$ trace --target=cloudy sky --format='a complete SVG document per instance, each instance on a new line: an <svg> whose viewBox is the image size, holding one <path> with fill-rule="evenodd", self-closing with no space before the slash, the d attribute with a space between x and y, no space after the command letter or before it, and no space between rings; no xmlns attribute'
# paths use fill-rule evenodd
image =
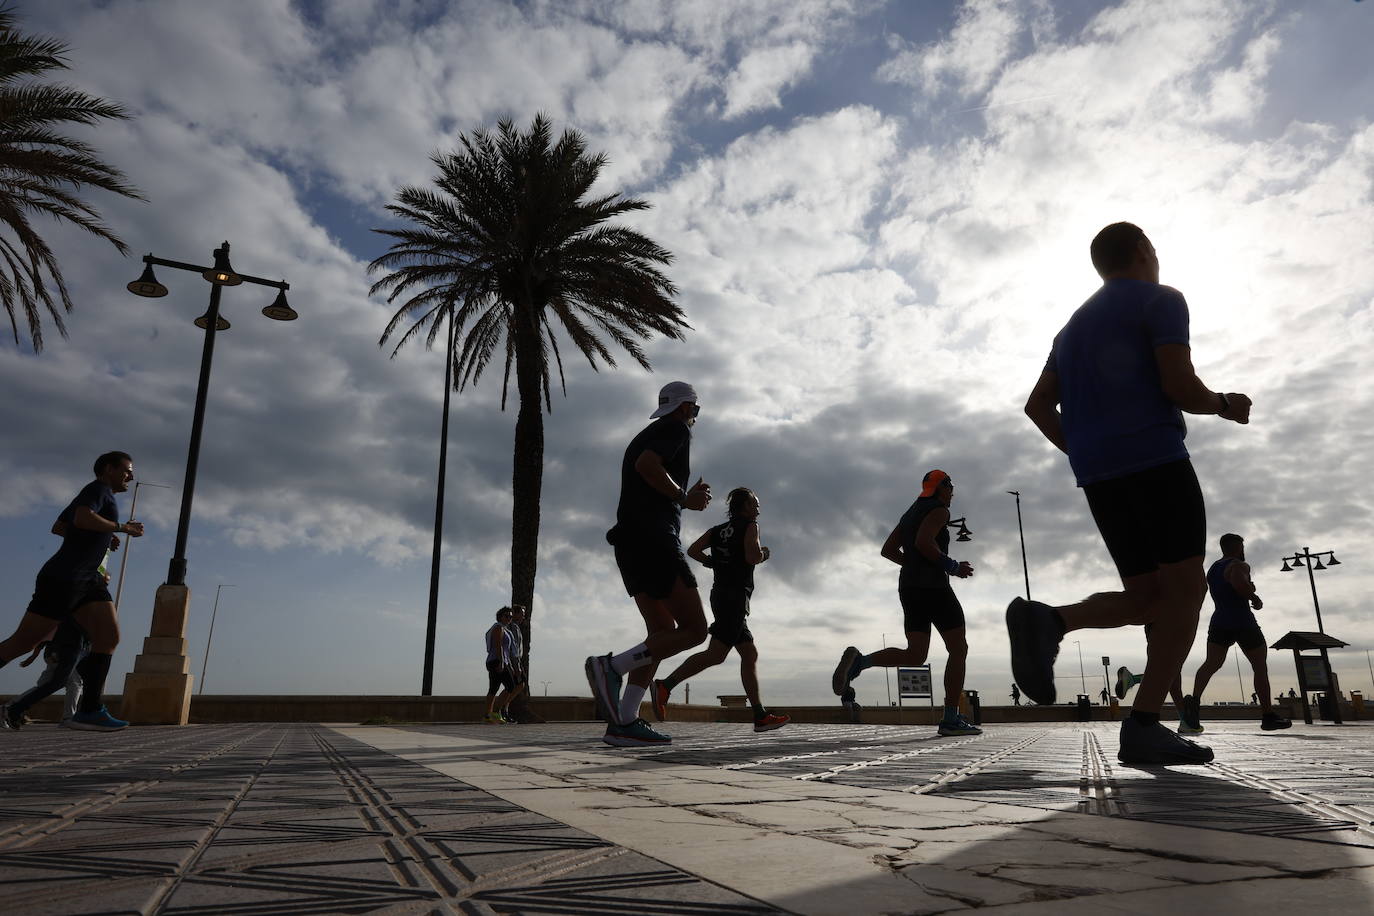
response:
<svg viewBox="0 0 1374 916"><path fill-rule="evenodd" d="M72 84L126 105L136 117L89 134L149 201L91 197L136 252L201 263L227 238L238 270L289 281L297 323L263 319L267 289L228 289L221 310L234 326L218 340L189 552L192 666L198 685L216 585L223 589L206 684L211 693L417 693L420 680L443 373L442 354L413 346L392 359L376 342L392 310L367 294L366 263L384 250L385 207L399 186L431 179L430 152L452 148L459 133L544 112L610 156L603 184L652 203L634 223L676 254L670 273L693 331L648 347L655 372L569 365L567 392L549 415L533 670L536 693L586 694L582 658L631 645L642 632L601 535L614 517L619 457L667 380L690 379L702 394L693 465L720 493L743 483L762 495L762 533L775 558L759 572L753 618L766 700L779 705L833 701L827 682L839 650L901 639L895 570L877 550L930 466L950 470L975 540L956 549L978 572L957 586L969 618L970 686L997 703L1011 684L1002 609L1023 587L1013 496L1021 491L1033 597L1065 603L1118 581L1065 462L1020 412L1055 331L1097 286L1086 245L1103 224L1131 219L1153 237L1166 281L1189 297L1195 364L1207 384L1255 399L1250 427L1193 417L1188 442L1209 500L1209 543L1229 529L1246 536L1269 637L1316 627L1306 575L1279 573L1280 557L1303 547L1335 551L1343 564L1316 575L1327 630L1355 646L1333 657L1345 687L1370 690L1374 417L1374 130L1370 118L1374 5L1354 2L778 2L169 2L17 0L23 25L71 44ZM123 289L141 266L86 236L47 229L77 303L67 341L50 332L45 351L1 345L0 562L11 619L22 613L35 571L56 546L47 528L107 448L131 451L143 481L137 513L149 529L129 555L112 691L132 666L172 549L207 289L194 275L163 272L171 296L140 300ZM482 693L481 633L507 595L513 411L501 412L497 377L454 397L436 693ZM1101 689L1101 655L1140 669L1143 637L1130 630L1075 633L1059 666L1061 693L1077 693L1080 647L1091 692ZM740 691L732 664L695 678L693 700ZM879 672L858 681L861 702L887 702ZM1209 700L1239 697L1230 665L1216 676ZM33 669L0 671L0 693L26 688ZM685 520L690 537L720 519L719 506ZM1290 662L1274 653L1275 688L1294 683ZM1202 661L1201 632L1186 670Z"/></svg>

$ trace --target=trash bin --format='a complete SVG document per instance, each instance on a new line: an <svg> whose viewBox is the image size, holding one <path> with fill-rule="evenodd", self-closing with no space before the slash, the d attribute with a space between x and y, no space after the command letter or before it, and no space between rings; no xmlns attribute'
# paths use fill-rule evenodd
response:
<svg viewBox="0 0 1374 916"><path fill-rule="evenodd" d="M1364 699L1361 691L1355 690L1351 690L1351 702L1354 718L1359 719L1363 718L1364 706Z"/></svg>
<svg viewBox="0 0 1374 916"><path fill-rule="evenodd" d="M975 725L981 725L981 707L978 690L968 690L966 692L971 712L972 723Z"/></svg>
<svg viewBox="0 0 1374 916"><path fill-rule="evenodd" d="M1318 710L1318 718L1325 720L1334 720L1335 716L1331 696L1327 693L1318 693L1316 697Z"/></svg>
<svg viewBox="0 0 1374 916"><path fill-rule="evenodd" d="M1091 702L1089 696L1085 694L1081 694L1077 696L1077 717L1078 721L1091 721Z"/></svg>

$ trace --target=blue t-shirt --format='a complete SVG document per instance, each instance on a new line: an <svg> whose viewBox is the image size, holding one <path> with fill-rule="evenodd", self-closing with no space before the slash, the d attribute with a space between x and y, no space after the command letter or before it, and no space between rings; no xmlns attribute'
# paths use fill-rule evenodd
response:
<svg viewBox="0 0 1374 916"><path fill-rule="evenodd" d="M61 547L40 569L40 576L82 580L95 578L110 546L112 535L108 532L99 532L78 528L74 523L76 508L86 507L96 514L117 524L118 511L113 492L109 486L99 480L95 480L85 486L75 499L58 516L67 526Z"/></svg>
<svg viewBox="0 0 1374 916"><path fill-rule="evenodd" d="M1079 486L1120 477L1188 457L1184 442L1186 427L1182 414L1163 392L1154 351L1163 344L1189 344L1189 314L1183 295L1171 287L1119 277L1108 281L1078 309L1056 337L1044 369L1056 373L1069 459Z"/></svg>
<svg viewBox="0 0 1374 916"><path fill-rule="evenodd" d="M675 541L680 541L681 507L675 500L660 493L648 484L635 468L635 463L644 451L653 451L659 456L666 471L681 487L689 487L691 429L684 423L671 415L657 419L635 436L624 453L621 471L621 490L617 513L617 538L667 537Z"/></svg>

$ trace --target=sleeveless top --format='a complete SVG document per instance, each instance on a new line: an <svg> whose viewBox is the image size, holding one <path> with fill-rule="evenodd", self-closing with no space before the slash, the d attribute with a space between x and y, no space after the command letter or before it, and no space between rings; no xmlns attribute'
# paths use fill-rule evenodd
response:
<svg viewBox="0 0 1374 916"><path fill-rule="evenodd" d="M1258 625L1246 598L1240 595L1226 579L1226 572L1236 558L1230 557L1223 557L1211 565L1206 575L1209 591L1215 606L1211 624L1226 627L1237 627Z"/></svg>
<svg viewBox="0 0 1374 916"><path fill-rule="evenodd" d="M904 560L899 577L899 590L918 588L951 588L948 574L941 565L925 556L916 546L917 534L923 521L930 512L943 507L938 497L919 497L904 514L898 524ZM948 527L941 527L934 540L942 553L947 553L950 537Z"/></svg>
<svg viewBox="0 0 1374 916"><path fill-rule="evenodd" d="M756 523L753 519L731 518L724 523L711 528L710 553L713 561L714 585L720 587L743 588L751 594L754 586L754 564L749 563L745 556L745 534L749 525Z"/></svg>

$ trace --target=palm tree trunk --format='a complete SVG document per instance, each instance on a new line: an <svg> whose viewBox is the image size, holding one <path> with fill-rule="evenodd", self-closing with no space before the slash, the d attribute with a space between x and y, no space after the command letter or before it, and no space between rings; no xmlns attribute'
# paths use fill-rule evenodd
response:
<svg viewBox="0 0 1374 916"><path fill-rule="evenodd" d="M519 404L515 434L512 487L513 496L511 556L511 586L512 604L522 604L527 610L521 663L527 676L533 616L532 601L536 577L544 446L542 399L540 384L538 341L530 335L517 333L515 366Z"/></svg>

